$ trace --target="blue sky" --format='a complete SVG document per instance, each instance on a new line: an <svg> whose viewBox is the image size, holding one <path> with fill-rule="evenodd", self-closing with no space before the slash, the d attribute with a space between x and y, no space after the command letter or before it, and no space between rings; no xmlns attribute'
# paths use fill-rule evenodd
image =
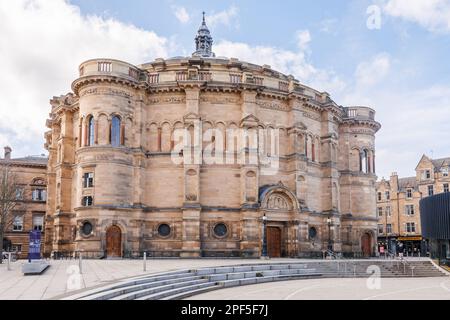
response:
<svg viewBox="0 0 450 320"><path fill-rule="evenodd" d="M68 92L78 66L83 60L102 56L122 59L138 64L157 58L191 54L194 49L194 38L201 21L201 12L206 10L208 23L215 41L214 51L219 54L261 64L267 63L283 72L292 74L306 84L330 93L336 102L343 105L367 105L374 108L383 127L377 136L377 167L380 178L396 171L403 176L413 175L415 167L423 152L436 158L450 156L449 126L450 109L450 0L397 0L237 1L193 1L171 0L163 1L123 0L0 0L0 49L0 66L9 73L9 80L0 80L0 144L13 146L15 156L43 153L44 122L50 108L48 101L52 96ZM374 5L379 9L380 27L372 30L367 27L367 8ZM29 89L23 93L24 83Z"/></svg>

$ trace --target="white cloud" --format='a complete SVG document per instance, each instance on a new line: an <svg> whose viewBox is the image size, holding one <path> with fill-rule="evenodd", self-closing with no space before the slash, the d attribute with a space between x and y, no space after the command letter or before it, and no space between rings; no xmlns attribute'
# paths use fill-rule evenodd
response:
<svg viewBox="0 0 450 320"><path fill-rule="evenodd" d="M333 35L337 34L337 28L338 20L333 18L334 19L326 19L322 20L319 24L319 31L323 32L324 33L333 34Z"/></svg>
<svg viewBox="0 0 450 320"><path fill-rule="evenodd" d="M425 153L431 156L430 150L434 150L434 158L446 157L450 148L450 140L443 138L450 135L450 127L447 122L450 117L450 85L435 84L425 87L413 88L407 85L411 74L394 68L398 66L388 63L385 54L379 54L368 62L361 63L355 73L355 84L346 88L345 93L338 96L338 101L344 105L365 105L376 110L376 120L383 124L376 136L377 168L377 176L388 178L392 172L398 172L400 176L413 176L415 167L420 159L421 155ZM370 76L374 73L379 72L375 77Z"/></svg>
<svg viewBox="0 0 450 320"><path fill-rule="evenodd" d="M374 85L378 83L387 76L390 70L391 64L389 55L385 53L381 53L374 57L369 61L363 62L358 65L355 75L358 86L370 86Z"/></svg>
<svg viewBox="0 0 450 320"><path fill-rule="evenodd" d="M384 6L384 11L389 15L420 24L422 26L428 30L435 32L443 32L447 33L450 32L450 0L389 0Z"/></svg>
<svg viewBox="0 0 450 320"><path fill-rule="evenodd" d="M252 46L246 43L233 42L222 40L214 48L215 53L219 56L232 57L238 58L239 60L261 65L270 65L273 69L286 74L291 74L304 84L309 85L318 90L325 90L331 93L334 91L340 91L346 86L333 72L329 71L316 69L308 60L304 51L300 49L296 52L280 48L267 46Z"/></svg>
<svg viewBox="0 0 450 320"><path fill-rule="evenodd" d="M172 9L174 10L174 14L179 21L184 24L188 23L190 20L190 16L186 9L186 8L178 6L173 6Z"/></svg>
<svg viewBox="0 0 450 320"><path fill-rule="evenodd" d="M234 26L238 26L237 16L239 11L237 7L233 5L229 9L216 13L212 13L211 15L207 15L206 17L206 21L209 26L213 28L219 25L224 25L228 27L234 24Z"/></svg>
<svg viewBox="0 0 450 320"><path fill-rule="evenodd" d="M311 41L311 36L309 30L298 30L296 34L297 42L297 46L302 50L306 49Z"/></svg>
<svg viewBox="0 0 450 320"><path fill-rule="evenodd" d="M150 61L157 57L167 57L171 51L171 42L153 32L146 31L113 19L108 19L97 16L86 16L81 14L79 8L63 0L16 0L14 1L0 1L0 69L3 75L0 79L0 143L11 145L14 149L14 156L29 154L37 154L43 152L45 121L50 110L49 99L55 95L60 95L69 92L71 82L76 78L79 64L88 59L102 57L115 58L138 64Z"/></svg>

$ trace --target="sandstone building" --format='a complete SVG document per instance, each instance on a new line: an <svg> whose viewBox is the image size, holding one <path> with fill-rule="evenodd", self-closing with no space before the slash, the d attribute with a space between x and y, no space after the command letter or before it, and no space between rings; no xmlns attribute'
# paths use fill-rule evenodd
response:
<svg viewBox="0 0 450 320"><path fill-rule="evenodd" d="M449 192L450 179L449 175L450 169L450 158L436 159L432 159L423 154L416 168L416 176L403 178L399 178L397 174L393 173L388 181L383 179L377 183L377 213L379 221L378 232L379 244L389 248L392 253L397 249L397 244L402 243L404 250L409 254L426 254L426 245L422 238L420 215L420 200L426 197L441 193Z"/></svg>
<svg viewBox="0 0 450 320"><path fill-rule="evenodd" d="M6 224L6 228L4 236L3 247L6 251L15 252L19 258L24 259L28 257L29 237L30 231L35 230L44 231L45 220L46 200L47 158L42 156L32 156L21 158L12 158L12 149L9 147L5 147L4 159L0 159L0 167L8 166L15 177L17 185L16 192L16 204L10 217Z"/></svg>
<svg viewBox="0 0 450 320"><path fill-rule="evenodd" d="M190 57L160 59L138 66L111 59L93 59L80 64L79 77L72 84L73 92L51 99L51 116L47 123L46 146L49 152L47 217L45 247L46 254L83 250L86 256L124 257L141 255L143 251L155 256L199 257L204 256L228 256L257 257L261 255L265 234L269 256L301 256L322 255L322 251L329 249L349 255L371 255L375 252L377 225L375 191L375 134L381 127L375 120L375 111L367 107L343 107L335 103L328 94L303 85L292 76L278 72L267 65L260 66L230 58L215 57L212 51L212 38L204 20L196 38L196 52ZM173 162L173 154L185 157L205 154L209 147L214 156L225 156L233 161L210 163L194 161ZM256 144L250 144L251 138L229 132L258 132ZM181 149L175 131L190 132L189 140L183 139ZM256 155L257 162L241 161ZM196 133L200 125L202 136Z"/></svg>

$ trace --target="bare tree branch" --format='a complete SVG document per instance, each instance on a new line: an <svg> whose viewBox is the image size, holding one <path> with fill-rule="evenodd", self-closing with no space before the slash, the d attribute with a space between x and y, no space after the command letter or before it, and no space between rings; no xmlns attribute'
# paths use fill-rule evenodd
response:
<svg viewBox="0 0 450 320"><path fill-rule="evenodd" d="M14 207L16 206L16 198L17 180L16 176L12 171L10 165L2 165L0 168L0 265L3 261L3 244L4 234L8 225L10 224L13 218L12 216Z"/></svg>

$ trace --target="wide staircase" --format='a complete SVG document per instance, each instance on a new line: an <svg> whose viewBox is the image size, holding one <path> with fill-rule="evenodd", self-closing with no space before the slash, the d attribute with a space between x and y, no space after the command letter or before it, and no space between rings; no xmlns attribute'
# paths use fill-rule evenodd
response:
<svg viewBox="0 0 450 320"><path fill-rule="evenodd" d="M302 279L331 278L357 278L373 276L388 277L439 277L447 275L429 261L406 261L394 260L390 261L374 260L335 260L333 261L318 261L299 263L273 263L255 264L182 270L132 278L110 285L81 292L64 298L64 300L177 300L197 295L209 291L232 287L270 282Z"/></svg>

